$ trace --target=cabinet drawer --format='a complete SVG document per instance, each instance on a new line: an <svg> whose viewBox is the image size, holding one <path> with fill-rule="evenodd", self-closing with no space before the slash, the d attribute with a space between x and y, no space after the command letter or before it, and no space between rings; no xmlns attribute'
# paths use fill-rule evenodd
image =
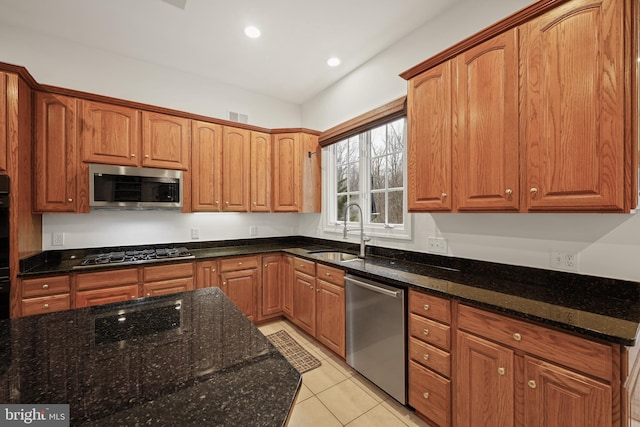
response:
<svg viewBox="0 0 640 427"><path fill-rule="evenodd" d="M316 269L316 277L321 280L332 283L339 286L344 287L344 275L346 273L342 270L334 268L321 264L317 264Z"/></svg>
<svg viewBox="0 0 640 427"><path fill-rule="evenodd" d="M22 297L25 298L37 297L56 294L66 293L70 293L70 277L67 275L63 276L42 277L22 280Z"/></svg>
<svg viewBox="0 0 640 427"><path fill-rule="evenodd" d="M413 313L436 320L443 323L450 324L451 322L451 308L450 300L443 298L434 296L411 290L409 294L409 309L411 313Z"/></svg>
<svg viewBox="0 0 640 427"><path fill-rule="evenodd" d="M410 336L409 341L409 357L416 362L421 364L431 369L448 378L450 378L451 365L450 360L450 354L447 352L432 346L417 339Z"/></svg>
<svg viewBox="0 0 640 427"><path fill-rule="evenodd" d="M150 282L182 278L188 278L193 276L193 263L189 262L190 263L183 263L166 265L152 266L143 267L143 282Z"/></svg>
<svg viewBox="0 0 640 427"><path fill-rule="evenodd" d="M70 296L69 292L64 294L36 298L22 299L22 316L26 316L66 310L71 308L70 301Z"/></svg>
<svg viewBox="0 0 640 427"><path fill-rule="evenodd" d="M431 344L435 346L449 351L451 347L450 340L451 335L449 326L440 323L414 314L410 314L409 327L410 335L418 339Z"/></svg>
<svg viewBox="0 0 640 427"><path fill-rule="evenodd" d="M612 347L549 328L518 320L491 312L467 306L460 305L458 312L458 324L459 328L533 355L549 360L579 371L610 381L612 376L613 352Z"/></svg>
<svg viewBox="0 0 640 427"><path fill-rule="evenodd" d="M76 293L76 308L86 307L130 300L138 297L138 286L136 283L135 285L121 286L84 291L80 291Z"/></svg>
<svg viewBox="0 0 640 427"><path fill-rule="evenodd" d="M78 274L76 277L77 290L94 289L117 286L120 285L133 285L138 283L138 268L126 268L128 269L110 270L97 272Z"/></svg>
<svg viewBox="0 0 640 427"><path fill-rule="evenodd" d="M143 296L147 297L165 295L188 291L194 289L193 278L181 278L177 279L147 283L143 284Z"/></svg>
<svg viewBox="0 0 640 427"><path fill-rule="evenodd" d="M220 260L220 272L230 271L234 271L248 269L256 269L258 265L258 259L254 256L249 257L241 257L224 259Z"/></svg>
<svg viewBox="0 0 640 427"><path fill-rule="evenodd" d="M450 426L451 422L450 394L451 392L450 381L410 360L409 362L409 404L419 412L441 427Z"/></svg>
<svg viewBox="0 0 640 427"><path fill-rule="evenodd" d="M293 261L294 269L305 273L314 276L316 275L316 263L312 261L307 260L300 258L294 257Z"/></svg>

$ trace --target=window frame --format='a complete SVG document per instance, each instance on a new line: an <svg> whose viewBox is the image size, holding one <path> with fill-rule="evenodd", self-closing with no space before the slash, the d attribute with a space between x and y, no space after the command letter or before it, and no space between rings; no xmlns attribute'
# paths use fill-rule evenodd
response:
<svg viewBox="0 0 640 427"><path fill-rule="evenodd" d="M406 115L394 117L383 123L378 122L360 131L357 135L360 140L359 147L359 169L360 183L358 191L359 196L359 203L365 212L363 213L365 234L370 237L374 237L403 240L412 240L412 231L413 215L408 212L407 187L407 124ZM403 224L372 223L370 208L363 208L371 206L372 191L371 184L371 152L370 147L372 130L389 124L401 118L404 119L402 156L403 162ZM323 201L323 232L333 234L343 234L344 221L337 217L337 165L335 153L335 144L325 146L322 150L323 162L323 189L322 193ZM349 229L359 228L359 221L347 221ZM346 135L335 142L340 142L356 135ZM388 193L390 189L385 187L384 192ZM351 233L349 237L354 237L356 233Z"/></svg>

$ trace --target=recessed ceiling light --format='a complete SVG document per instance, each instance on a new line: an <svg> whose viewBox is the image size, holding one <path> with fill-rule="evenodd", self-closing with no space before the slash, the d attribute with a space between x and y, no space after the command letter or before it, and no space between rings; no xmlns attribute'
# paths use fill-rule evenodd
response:
<svg viewBox="0 0 640 427"><path fill-rule="evenodd" d="M253 26L246 26L244 30L245 35L250 38L256 38L260 37L261 33L259 29L257 27Z"/></svg>
<svg viewBox="0 0 640 427"><path fill-rule="evenodd" d="M329 65L331 67L335 67L339 65L340 65L341 61L339 58L335 57L332 57L327 60L327 65Z"/></svg>

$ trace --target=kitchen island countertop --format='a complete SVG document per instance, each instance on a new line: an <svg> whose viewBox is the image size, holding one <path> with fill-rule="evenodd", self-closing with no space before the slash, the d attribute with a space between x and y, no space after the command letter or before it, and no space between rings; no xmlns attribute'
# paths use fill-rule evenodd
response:
<svg viewBox="0 0 640 427"><path fill-rule="evenodd" d="M0 402L31 404L70 404L71 425L111 426L152 425L157 426L224 425L285 426L301 383L301 375L217 287L126 302L0 321Z"/></svg>

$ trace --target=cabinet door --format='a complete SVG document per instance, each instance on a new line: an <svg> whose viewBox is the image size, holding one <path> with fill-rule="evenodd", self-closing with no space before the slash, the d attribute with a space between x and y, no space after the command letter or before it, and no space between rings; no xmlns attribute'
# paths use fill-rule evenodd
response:
<svg viewBox="0 0 640 427"><path fill-rule="evenodd" d="M244 270L225 272L220 274L221 288L226 295L233 301L238 308L248 319L253 321L257 317L256 304L257 269Z"/></svg>
<svg viewBox="0 0 640 427"><path fill-rule="evenodd" d="M451 171L452 161L451 147L452 143L451 62L447 61L409 80L407 103L408 101L408 203L410 211L450 211L452 207L451 197L452 183Z"/></svg>
<svg viewBox="0 0 640 427"><path fill-rule="evenodd" d="M454 145L454 173L456 209L461 211L468 210L504 210L517 211L519 207L519 143L518 116L518 45L517 30L513 29L461 54L456 58L457 78L457 95L454 99L457 111L457 130Z"/></svg>
<svg viewBox="0 0 640 427"><path fill-rule="evenodd" d="M130 285L126 286L117 286L106 288L83 291L76 291L76 308L81 308L86 307L130 300L138 297L138 285Z"/></svg>
<svg viewBox="0 0 640 427"><path fill-rule="evenodd" d="M303 273L295 270L293 288L294 304L294 322L301 328L309 334L315 337L316 331L316 293L315 289L316 281L315 277Z"/></svg>
<svg viewBox="0 0 640 427"><path fill-rule="evenodd" d="M528 210L619 211L624 209L624 178L625 112L624 79L625 67L623 34L624 28L624 2L612 0L574 0L556 8L521 27L521 47L523 70L524 109L523 120L526 155L526 194L522 197Z"/></svg>
<svg viewBox="0 0 640 427"><path fill-rule="evenodd" d="M193 154L191 166L192 184L192 209L194 212L201 211L220 211L222 171L221 164L222 151L221 153L222 128L220 125L197 121L192 121L192 150Z"/></svg>
<svg viewBox="0 0 640 427"><path fill-rule="evenodd" d="M83 100L81 102L82 108L81 131L82 161L130 166L139 166L140 142L139 111L131 108Z"/></svg>
<svg viewBox="0 0 640 427"><path fill-rule="evenodd" d="M343 358L346 358L346 344L345 340L346 330L345 293L344 288L318 279L316 281L316 320L316 338L330 349Z"/></svg>
<svg viewBox="0 0 640 427"><path fill-rule="evenodd" d="M525 380L524 389L525 409L525 427L585 427L612 426L612 391L611 386L596 381L572 371L538 360L525 356Z"/></svg>
<svg viewBox="0 0 640 427"><path fill-rule="evenodd" d="M250 193L251 203L250 210L253 212L269 212L271 209L271 135L265 133L255 132L251 132L251 178Z"/></svg>
<svg viewBox="0 0 640 427"><path fill-rule="evenodd" d="M243 129L234 128L223 126L222 151L222 199L223 201L222 210L226 211L249 212L250 172L250 131Z"/></svg>
<svg viewBox="0 0 640 427"><path fill-rule="evenodd" d="M460 427L471 427L479 425L496 426L514 426L514 355L512 350L470 334L463 332L459 332L457 338L457 367L458 371L456 384L457 408L455 412L457 419L456 425Z"/></svg>
<svg viewBox="0 0 640 427"><path fill-rule="evenodd" d="M273 148L274 158L273 188L274 198L273 206L275 212L299 212L300 174L300 136L298 133L274 134L274 144Z"/></svg>
<svg viewBox="0 0 640 427"><path fill-rule="evenodd" d="M0 135L3 137L0 137L0 172L6 173L8 169L8 148L7 133L8 125L7 120L8 118L7 101L8 94L7 89L7 74L0 72Z"/></svg>
<svg viewBox="0 0 640 427"><path fill-rule="evenodd" d="M218 261L199 261L196 266L196 282L195 286L197 289L209 287L219 287Z"/></svg>
<svg viewBox="0 0 640 427"><path fill-rule="evenodd" d="M143 146L143 156L141 164L145 167L151 167L173 169L188 169L190 154L190 120L183 118L157 113L142 111L143 134L142 138Z"/></svg>
<svg viewBox="0 0 640 427"><path fill-rule="evenodd" d="M282 255L262 256L262 279L261 312L262 316L268 316L281 314L282 310L283 290L281 274Z"/></svg>
<svg viewBox="0 0 640 427"><path fill-rule="evenodd" d="M282 267L281 279L283 286L282 290L283 294L282 309L285 315L292 319L294 315L294 295L293 291L294 275L294 269L293 267L294 257L290 256L284 256Z"/></svg>
<svg viewBox="0 0 640 427"><path fill-rule="evenodd" d="M322 186L321 169L322 150L318 142L318 136L305 133L301 133L302 146L302 150L300 154L301 159L300 163L301 169L301 183L298 192L300 198L299 205L299 212L310 213L321 213Z"/></svg>
<svg viewBox="0 0 640 427"><path fill-rule="evenodd" d="M35 97L34 181L35 205L34 210L41 212L72 212L76 211L77 195L76 175L78 164L76 136L77 136L76 121L76 99L64 96L40 92L36 92Z"/></svg>

